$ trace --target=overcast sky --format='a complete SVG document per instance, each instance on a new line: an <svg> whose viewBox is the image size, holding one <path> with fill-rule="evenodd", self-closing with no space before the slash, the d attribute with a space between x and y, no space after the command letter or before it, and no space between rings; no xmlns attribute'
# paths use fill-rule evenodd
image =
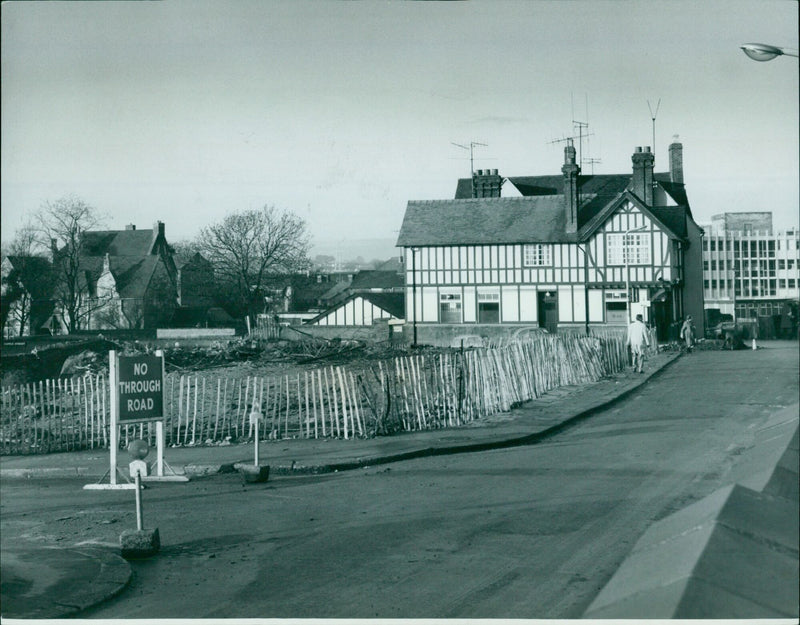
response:
<svg viewBox="0 0 800 625"><path fill-rule="evenodd" d="M584 167L584 173L629 173L634 147L652 144L652 115L656 108L656 170L667 171L667 147L676 133L683 144L687 191L698 222L724 211L773 210L778 228L798 224L798 61L787 56L764 64L749 60L738 47L753 40L798 49L797 2L754 1L382 2L165 1L161 2L15 2L2 4L2 224L4 241L44 202L72 193L107 213L113 230L133 222L143 229L162 219L171 241L195 237L201 227L231 212L271 204L306 218L316 244L374 237L396 240L407 200L453 198L458 177L469 176L469 153L451 144L475 142L475 168L497 168L502 176L559 174L564 144L550 142L574 134L573 119L590 124L581 154L601 161Z"/></svg>

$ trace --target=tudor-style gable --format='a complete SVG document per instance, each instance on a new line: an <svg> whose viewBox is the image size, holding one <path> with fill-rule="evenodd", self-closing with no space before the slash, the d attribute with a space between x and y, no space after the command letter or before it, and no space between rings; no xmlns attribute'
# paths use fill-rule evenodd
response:
<svg viewBox="0 0 800 625"><path fill-rule="evenodd" d="M671 146L670 173L653 173L654 157L649 148L637 148L632 157L633 175L583 176L575 161L575 148L567 145L561 176L506 178L498 186L496 170L478 170L472 179L459 180L455 200L409 201L396 245L404 248L407 317L413 324L475 324L536 323L553 331L560 326L616 323L622 325L639 311L665 335L671 322L689 312L702 320L702 300L684 301L688 283L702 278L686 255L698 246L702 233L693 222L683 182L681 145Z"/></svg>

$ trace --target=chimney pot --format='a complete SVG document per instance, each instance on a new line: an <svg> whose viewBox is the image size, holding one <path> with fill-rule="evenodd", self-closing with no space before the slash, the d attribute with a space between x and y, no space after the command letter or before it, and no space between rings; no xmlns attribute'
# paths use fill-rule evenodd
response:
<svg viewBox="0 0 800 625"><path fill-rule="evenodd" d="M683 171L682 146L678 139L678 135L675 135L672 142L669 147L669 154L670 176L671 181L677 183L684 183Z"/></svg>
<svg viewBox="0 0 800 625"><path fill-rule="evenodd" d="M651 151L651 146L645 146L644 148L644 152L646 153L650 153Z"/></svg>
<svg viewBox="0 0 800 625"><path fill-rule="evenodd" d="M564 147L564 164L562 168L564 191L564 196L566 215L566 232L571 233L577 232L578 189L577 185L580 168L576 162L576 150L571 144Z"/></svg>
<svg viewBox="0 0 800 625"><path fill-rule="evenodd" d="M498 175L498 169L492 169L491 171L491 175L495 176Z"/></svg>
<svg viewBox="0 0 800 625"><path fill-rule="evenodd" d="M135 231L136 229L136 228L135 224L130 224L126 225L125 229L129 231Z"/></svg>
<svg viewBox="0 0 800 625"><path fill-rule="evenodd" d="M632 157L633 171L630 190L648 206L652 206L653 202L653 192L654 174L653 175L654 155L650 152L649 145L644 152L641 147L637 147Z"/></svg>

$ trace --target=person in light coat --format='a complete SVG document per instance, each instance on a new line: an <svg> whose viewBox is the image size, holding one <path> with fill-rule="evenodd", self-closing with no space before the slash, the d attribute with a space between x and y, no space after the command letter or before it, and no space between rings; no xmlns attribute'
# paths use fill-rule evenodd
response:
<svg viewBox="0 0 800 625"><path fill-rule="evenodd" d="M680 336L685 342L687 353L691 353L694 342L695 328L691 315L687 315L680 332Z"/></svg>
<svg viewBox="0 0 800 625"><path fill-rule="evenodd" d="M627 344L631 350L633 358L633 369L643 374L643 365L645 353L645 346L649 347L649 341L647 328L643 322L643 318L641 314L637 314L635 320L628 326L627 335Z"/></svg>

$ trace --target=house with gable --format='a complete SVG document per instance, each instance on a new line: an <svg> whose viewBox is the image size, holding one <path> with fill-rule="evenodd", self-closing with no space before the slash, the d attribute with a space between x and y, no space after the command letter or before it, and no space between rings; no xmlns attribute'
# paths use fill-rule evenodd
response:
<svg viewBox="0 0 800 625"><path fill-rule="evenodd" d="M168 324L178 304L177 273L172 253L165 236L165 223L158 221L151 230L139 230L133 224L120 231L89 231L84 234L80 264L87 297L87 322L84 327L89 330L104 329L129 329L162 327Z"/></svg>
<svg viewBox="0 0 800 625"><path fill-rule="evenodd" d="M342 291L341 296L324 311L307 322L313 325L339 325L343 326L362 325L371 325L379 319L398 320L403 319L405 304L405 287L402 263L399 257L385 261L373 270L362 270L355 274L352 279Z"/></svg>
<svg viewBox="0 0 800 625"><path fill-rule="evenodd" d="M702 230L694 221L685 190L682 145L675 140L669 147L669 172L654 173L654 156L649 147L635 149L631 173L608 175L582 175L573 145L565 146L561 175L502 178L496 170L477 170L470 179L458 180L455 199L408 202L397 244L403 251L406 280L406 322L416 328L421 342L441 342L465 333L490 334L499 326L544 328L552 333L569 329L589 332L592 327L625 327L635 314L643 313L645 320L656 328L661 339L667 338L670 325L691 313L701 337L703 331Z"/></svg>
<svg viewBox="0 0 800 625"><path fill-rule="evenodd" d="M80 313L81 319L80 328L86 330L152 328L167 325L178 305L177 290L177 273L171 249L166 240L164 223L158 221L151 230L141 230L130 224L124 230L88 231L83 234L79 264L81 302ZM66 313L56 304L58 314L65 318ZM56 265L58 256L64 250L55 250Z"/></svg>

